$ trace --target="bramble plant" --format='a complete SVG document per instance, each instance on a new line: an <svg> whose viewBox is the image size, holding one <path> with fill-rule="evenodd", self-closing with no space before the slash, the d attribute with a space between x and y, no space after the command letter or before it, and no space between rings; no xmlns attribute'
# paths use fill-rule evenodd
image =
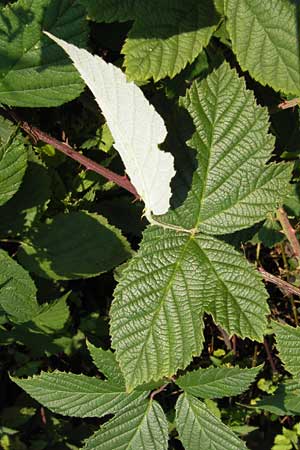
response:
<svg viewBox="0 0 300 450"><path fill-rule="evenodd" d="M279 450L299 448L300 383L300 333L298 314L300 246L297 233L300 214L299 182L300 6L296 0L125 0L19 0L0 2L0 218L0 337L2 348L3 395L0 445L5 450L18 449L152 450L236 450L261 448Z"/></svg>

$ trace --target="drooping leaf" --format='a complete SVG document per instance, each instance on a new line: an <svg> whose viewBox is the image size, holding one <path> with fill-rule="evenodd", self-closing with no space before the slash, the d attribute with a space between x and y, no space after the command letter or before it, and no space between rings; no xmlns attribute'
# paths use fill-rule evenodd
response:
<svg viewBox="0 0 300 450"><path fill-rule="evenodd" d="M7 236L14 236L22 232L27 229L32 225L33 221L37 219L45 209L45 207L50 198L50 184L51 180L45 168L40 164L29 161L25 174L19 189L13 197L4 205L0 207L0 234Z"/></svg>
<svg viewBox="0 0 300 450"><path fill-rule="evenodd" d="M89 438L83 450L110 450L114 449L123 450L167 450L168 446L168 424L164 413L160 405L155 401L146 401L137 406L129 408L122 413L117 415L107 423L100 428L93 436Z"/></svg>
<svg viewBox="0 0 300 450"><path fill-rule="evenodd" d="M209 398L219 398L238 395L247 390L261 369L261 367L258 367L250 369L242 369L235 367L231 368L223 367L210 367L206 369L200 369L187 373L176 380L176 382L186 393L206 399Z"/></svg>
<svg viewBox="0 0 300 450"><path fill-rule="evenodd" d="M94 363L98 369L102 374L106 376L109 381L116 384L124 385L124 378L122 373L116 360L115 355L111 350L105 350L101 348L96 347L89 342L87 342L87 346Z"/></svg>
<svg viewBox="0 0 300 450"><path fill-rule="evenodd" d="M135 84L127 82L125 74L118 68L98 57L52 36L47 34L52 39L66 51L73 61L75 66L86 83L93 93L106 119L115 142L114 146L119 152L131 181L138 193L145 203L145 209L147 217L152 212L158 215L165 213L169 207L169 200L171 195L170 182L175 173L173 165L173 156L159 150L158 145L164 141L167 133L163 120L144 96L143 92Z"/></svg>
<svg viewBox="0 0 300 450"><path fill-rule="evenodd" d="M204 403L190 395L184 394L179 397L176 404L176 425L179 437L184 446L185 450L242 450L246 450L245 444L219 419L211 413Z"/></svg>
<svg viewBox="0 0 300 450"><path fill-rule="evenodd" d="M106 22L135 20L122 51L125 56L126 73L130 80L145 81L152 78L156 81L167 76L172 78L183 69L188 63L192 63L209 41L218 24L218 16L211 0L188 0L184 1L178 0L123 0L119 1L95 0L83 0L87 7L90 18L98 22Z"/></svg>
<svg viewBox="0 0 300 450"><path fill-rule="evenodd" d="M48 30L78 45L85 45L87 38L87 25L84 19L85 13L84 8L75 0L20 0L2 8L0 22L0 102L14 106L27 106L31 107L60 105L77 97L83 89L84 85L77 72L68 60L65 54L42 34L42 30Z"/></svg>
<svg viewBox="0 0 300 450"><path fill-rule="evenodd" d="M160 222L173 223L188 229L194 228L199 231L211 234L226 234L248 227L261 220L281 202L288 191L291 168L288 164L265 164L271 156L274 145L274 137L268 134L269 124L267 110L257 105L253 93L246 89L244 80L238 77L236 71L230 69L228 63L224 63L204 80L200 82L195 81L182 102L194 121L195 132L188 143L196 152L198 166L194 173L190 191L182 205L165 216L158 218ZM188 178L188 173L183 173L182 177Z"/></svg>
<svg viewBox="0 0 300 450"><path fill-rule="evenodd" d="M10 200L18 190L21 184L27 165L27 152L21 137L16 130L16 127L10 127L6 130L6 134L2 134L0 141L0 206ZM3 122L3 118L0 122L3 126L7 121Z"/></svg>
<svg viewBox="0 0 300 450"><path fill-rule="evenodd" d="M36 299L36 288L34 283L28 273L4 251L0 249L0 264L1 268L0 273L0 305L13 321L21 322L25 322L33 318L39 311L39 306Z"/></svg>
<svg viewBox="0 0 300 450"><path fill-rule="evenodd" d="M300 81L299 12L297 2L284 0L270 0L262 2L258 0L225 0L225 10L228 21L227 26L232 42L233 49L243 70L248 71L252 77L264 85L268 84L276 90L280 90L286 93L300 95Z"/></svg>
<svg viewBox="0 0 300 450"><path fill-rule="evenodd" d="M300 327L295 328L286 324L281 324L277 322L273 321L272 326L275 332L276 342L276 346L279 352L280 359L284 364L286 370L295 376L300 376Z"/></svg>
<svg viewBox="0 0 300 450"><path fill-rule="evenodd" d="M18 253L19 259L27 269L43 277L57 279L72 279L92 277L109 270L118 265L128 258L131 252L128 242L115 227L109 225L107 221L101 216L81 211L58 215L45 224L41 224L36 233L32 234L30 244L23 245Z"/></svg>
<svg viewBox="0 0 300 450"><path fill-rule="evenodd" d="M129 394L125 392L125 388L119 385L100 380L94 377L89 377L81 374L77 374L55 371L51 373L42 372L40 375L25 379L21 379L13 378L13 381L28 393L32 397L53 412L74 417L100 417L108 414L119 413L122 409L126 409L129 405L136 406L145 399L148 394L148 391L135 391Z"/></svg>
<svg viewBox="0 0 300 450"><path fill-rule="evenodd" d="M158 227L152 227L145 231L140 249L122 273L120 281L115 291L115 297L111 310L111 332L113 346L129 389L152 379L157 380L165 376L171 376L179 369L185 368L189 363L193 355L199 355L202 348L202 323L201 316L204 311L211 313L216 321L231 334L236 334L254 339L262 339L266 324L266 315L268 311L266 300L267 295L258 273L249 265L245 259L230 246L212 237L200 234L195 236L170 230L161 231Z"/></svg>

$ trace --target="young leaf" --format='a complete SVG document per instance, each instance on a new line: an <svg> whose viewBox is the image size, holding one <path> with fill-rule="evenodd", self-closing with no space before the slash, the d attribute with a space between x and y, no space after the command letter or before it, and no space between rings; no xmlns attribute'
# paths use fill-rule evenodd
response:
<svg viewBox="0 0 300 450"><path fill-rule="evenodd" d="M16 127L10 128L6 136L7 139L0 138L0 205L2 205L12 198L13 196L18 190L21 184L27 165L27 152L24 144L19 135L16 131ZM0 118L0 122L4 123Z"/></svg>
<svg viewBox="0 0 300 450"><path fill-rule="evenodd" d="M28 270L46 278L61 279L75 279L92 277L109 270L126 260L131 254L130 248L127 241L116 228L108 224L107 220L101 216L80 211L67 214L59 214L46 224L41 224L36 233L31 236L31 243L22 246L18 253L19 259Z"/></svg>
<svg viewBox="0 0 300 450"><path fill-rule="evenodd" d="M130 407L123 412L119 413L112 419L101 427L99 431L89 438L83 450L110 450L114 449L123 450L167 450L168 446L168 424L164 413L160 405L155 401L145 401L141 404L134 407Z"/></svg>
<svg viewBox="0 0 300 450"><path fill-rule="evenodd" d="M125 392L125 388L93 377L89 377L81 374L80 375L56 371L51 373L42 372L40 375L25 379L12 378L14 382L27 392L29 395L53 412L74 417L101 417L107 414L119 413L122 409L126 409L129 405L134 406L138 406L148 395L148 391L135 391L129 394Z"/></svg>
<svg viewBox="0 0 300 450"><path fill-rule="evenodd" d="M34 283L28 273L4 251L0 249L0 264L1 268L0 275L0 305L9 316L14 320L18 322L25 322L31 319L39 313L39 306L36 299L36 288Z"/></svg>
<svg viewBox="0 0 300 450"><path fill-rule="evenodd" d="M270 0L266 1L254 0L225 0L225 10L228 20L227 26L232 42L233 49L243 70L248 71L252 77L264 85L268 84L276 90L280 90L288 94L299 95L300 91L299 15L298 7L295 2L284 0Z"/></svg>
<svg viewBox="0 0 300 450"><path fill-rule="evenodd" d="M111 310L111 332L113 345L129 390L152 379L157 380L165 376L172 376L179 368L184 369L189 363L194 355L199 355L202 348L202 323L201 316L204 310L213 314L214 320L225 328L229 334L236 334L254 339L262 339L267 322L268 307L266 301L267 295L259 274L247 262L243 257L230 246L214 238L200 234L195 236L168 230L161 231L159 227L152 227L145 231L140 249L124 270L116 290Z"/></svg>
<svg viewBox="0 0 300 450"><path fill-rule="evenodd" d="M186 394L179 397L176 404L176 425L179 437L184 446L185 450L213 450L246 450L245 444L225 425L216 417L212 414L205 404L192 396Z"/></svg>
<svg viewBox="0 0 300 450"><path fill-rule="evenodd" d="M221 367L220 368L210 367L206 369L200 369L187 373L176 380L176 384L180 387L187 393L204 399L211 398L219 398L238 395L247 390L261 369L261 366L250 369L242 369L235 367L231 368Z"/></svg>
<svg viewBox="0 0 300 450"><path fill-rule="evenodd" d="M80 94L84 86L76 71L68 61L62 51L48 41L42 34L42 29L46 29L65 38L79 45L85 45L87 37L87 26L84 20L85 10L76 0L19 0L2 8L0 19L0 47L1 51L0 70L0 102L14 106L27 106L31 107L44 106L56 106L75 98Z"/></svg>
<svg viewBox="0 0 300 450"><path fill-rule="evenodd" d="M197 151L198 166L194 173L190 192L182 205L159 220L166 223L173 223L188 229L194 228L209 234L226 234L248 227L261 220L281 202L288 190L292 166L283 164L266 164L272 153L275 139L268 133L269 125L267 110L256 104L253 92L246 90L245 83L227 63L223 64L201 82L195 81L183 100L183 104L192 117L196 131L188 144Z"/></svg>
<svg viewBox="0 0 300 450"><path fill-rule="evenodd" d="M163 120L144 96L142 91L136 85L127 82L125 74L118 68L106 62L98 56L94 56L87 52L46 33L52 39L67 52L82 77L95 96L96 100L106 119L115 142L114 146L120 154L132 183L145 203L145 213L148 218L152 212L158 215L165 213L168 209L171 194L170 181L175 174L172 155L159 150L158 145L164 141L167 133Z"/></svg>
<svg viewBox="0 0 300 450"><path fill-rule="evenodd" d="M275 332L276 340L276 346L279 352L280 358L284 364L286 370L295 376L300 376L300 327L295 328L288 325L284 325L274 321L272 321L272 326Z"/></svg>
<svg viewBox="0 0 300 450"><path fill-rule="evenodd" d="M87 342L87 346L94 363L100 372L107 377L108 381L120 385L124 385L124 379L123 375L115 358L115 354L110 350L105 350L101 348L94 347L90 342Z"/></svg>

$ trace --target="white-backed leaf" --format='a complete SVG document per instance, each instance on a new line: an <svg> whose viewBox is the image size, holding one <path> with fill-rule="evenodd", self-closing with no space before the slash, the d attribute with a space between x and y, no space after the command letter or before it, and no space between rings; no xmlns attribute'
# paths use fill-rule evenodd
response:
<svg viewBox="0 0 300 450"><path fill-rule="evenodd" d="M261 366L249 369L241 369L237 367L228 368L226 367L210 367L206 369L200 369L187 373L176 380L176 384L182 388L186 393L206 399L207 398L220 398L228 396L236 396L247 390L261 369Z"/></svg>
<svg viewBox="0 0 300 450"><path fill-rule="evenodd" d="M276 90L280 90L284 92L299 95L300 91L300 63L299 6L293 0L269 0L265 1L255 0L225 0L225 10L228 20L227 26L232 42L233 49L243 70L248 71L252 77L264 85L268 84Z"/></svg>
<svg viewBox="0 0 300 450"><path fill-rule="evenodd" d="M192 356L200 354L202 347L202 315L204 311L211 313L215 321L230 333L261 340L267 324L266 316L268 312L267 295L260 276L246 260L229 245L210 236L199 234L195 236L172 230L162 230L155 226L145 231L140 249L124 270L116 290L111 310L111 332L113 346L116 350L116 355L125 378L128 389L153 379L158 380L164 376L171 376L179 369L183 369L190 363Z"/></svg>
<svg viewBox="0 0 300 450"><path fill-rule="evenodd" d="M163 450L167 450L168 446L168 424L164 413L160 405L155 401L145 401L141 404L134 407L130 407L122 413L117 415L107 423L102 426L99 431L89 438L83 450Z"/></svg>
<svg viewBox="0 0 300 450"><path fill-rule="evenodd" d="M41 375L33 376L32 378L22 379L13 378L13 381L26 391L30 396L55 413L76 417L100 417L104 415L116 413L127 407L131 404L138 405L149 393L145 391L135 391L129 394L125 392L125 388L121 386L91 377L80 374L80 375L56 371L51 373L42 372Z"/></svg>
<svg viewBox="0 0 300 450"><path fill-rule="evenodd" d="M179 437L184 446L185 450L246 450L245 443L238 438L221 420L214 416L204 403L190 395L184 394L179 397L176 404L176 425Z"/></svg>
<svg viewBox="0 0 300 450"><path fill-rule="evenodd" d="M159 215L165 213L169 207L169 201L171 196L170 181L175 174L172 155L159 150L158 145L164 141L167 133L165 125L162 118L148 102L140 88L133 83L128 82L124 73L118 68L111 64L107 63L97 55L92 55L84 49L80 49L47 33L46 34L65 50L70 57L81 76L94 95L106 119L115 142L114 146L120 154L131 181L138 193L145 203L146 216L152 213Z"/></svg>
<svg viewBox="0 0 300 450"><path fill-rule="evenodd" d="M284 364L286 370L295 376L300 376L300 327L293 327L286 324L285 325L274 321L272 321L272 327L275 332L276 342L276 346L279 352L280 358Z"/></svg>

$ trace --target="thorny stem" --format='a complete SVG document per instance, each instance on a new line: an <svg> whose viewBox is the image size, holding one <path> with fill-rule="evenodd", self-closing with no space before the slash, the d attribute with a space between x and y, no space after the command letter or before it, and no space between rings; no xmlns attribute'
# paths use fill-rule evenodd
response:
<svg viewBox="0 0 300 450"><path fill-rule="evenodd" d="M271 274L264 269L260 267L258 270L262 275L265 281L276 285L281 289L287 293L285 294L291 295L293 294L298 296L299 298L300 296L300 289L287 282L276 276Z"/></svg>
<svg viewBox="0 0 300 450"><path fill-rule="evenodd" d="M282 227L284 233L286 237L290 243L295 256L298 260L299 262L300 258L300 245L298 240L296 236L296 232L294 228L292 226L288 218L287 214L283 208L279 208L277 211L277 217Z"/></svg>
<svg viewBox="0 0 300 450"><path fill-rule="evenodd" d="M113 182L119 186L125 189L135 196L138 200L139 196L135 188L126 176L122 176L117 174L95 162L76 151L66 143L60 141L52 137L46 133L22 120L19 119L16 114L10 111L9 113L12 117L27 134L37 141L41 141L45 143L49 144L67 156L78 162L88 170L95 172L99 174L108 180Z"/></svg>

